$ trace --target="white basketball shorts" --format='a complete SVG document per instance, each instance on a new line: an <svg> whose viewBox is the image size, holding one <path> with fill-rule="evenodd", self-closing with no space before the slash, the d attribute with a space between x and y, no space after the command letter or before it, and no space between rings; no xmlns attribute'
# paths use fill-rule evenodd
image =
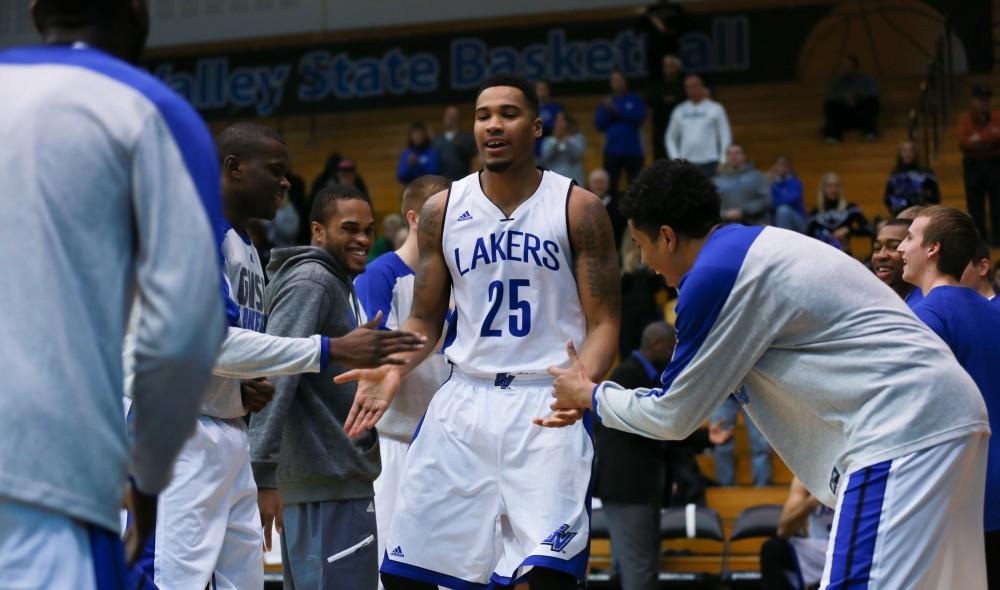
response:
<svg viewBox="0 0 1000 590"><path fill-rule="evenodd" d="M955 439L853 472L838 492L837 510L827 552L821 590L986 590L983 519L988 436L978 433Z"/></svg>
<svg viewBox="0 0 1000 590"><path fill-rule="evenodd" d="M534 425L531 418L549 415L552 389L551 377L499 374L489 381L462 374L457 369L436 394L408 449L387 539L381 571L458 590L481 587L491 583L506 585L522 580L532 567L544 567L565 572L583 580L589 554L589 489L593 451L589 416L572 426L554 430Z"/></svg>

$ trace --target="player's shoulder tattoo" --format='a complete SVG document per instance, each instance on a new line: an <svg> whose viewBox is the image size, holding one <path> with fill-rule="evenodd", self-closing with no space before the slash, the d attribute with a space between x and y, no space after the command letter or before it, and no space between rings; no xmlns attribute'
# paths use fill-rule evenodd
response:
<svg viewBox="0 0 1000 590"><path fill-rule="evenodd" d="M447 191L443 191L434 195L426 201L422 209L418 226L418 231L421 237L426 238L437 238L441 234L443 213L447 197Z"/></svg>

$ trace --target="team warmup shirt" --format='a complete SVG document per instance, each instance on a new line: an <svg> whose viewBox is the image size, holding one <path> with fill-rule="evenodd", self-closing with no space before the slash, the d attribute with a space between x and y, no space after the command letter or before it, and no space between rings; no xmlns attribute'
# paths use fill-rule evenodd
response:
<svg viewBox="0 0 1000 590"><path fill-rule="evenodd" d="M0 495L116 531L129 451L122 416L123 369L122 346L131 304L136 299L145 312L135 326L135 405L143 430L135 435L130 472L140 490L157 494L169 481L173 453L191 432L207 376L224 330L217 248L221 234L218 164L209 131L189 104L151 75L99 50L79 45L26 47L0 52L0 137L0 177L4 185L0 221L0 291L6 317L0 336L3 393L0 397L0 429L6 436L0 448Z"/></svg>
<svg viewBox="0 0 1000 590"><path fill-rule="evenodd" d="M680 282L677 307L677 348L661 379L663 388L626 390L613 383L603 382L594 388L594 411L606 426L655 438L683 439L702 424L727 395L734 394L777 453L820 501L832 507L844 476L865 467L973 433L989 432L986 407L977 387L944 344L893 291L853 258L815 239L778 228L728 225L712 231L691 269Z"/></svg>
<svg viewBox="0 0 1000 590"><path fill-rule="evenodd" d="M537 190L508 217L483 193L478 172L453 183L449 192L442 235L442 248L452 279L455 308L456 339L445 351L447 358L460 371L468 375L492 379L499 373L545 375L549 365L566 365L565 343L571 339L579 349L586 334L585 319L577 292L568 227L568 196L573 180L545 170Z"/></svg>
<svg viewBox="0 0 1000 590"><path fill-rule="evenodd" d="M368 317L373 318L380 310L383 315L381 329L397 330L409 317L413 299L414 271L394 252L389 252L377 258L366 266L365 271L354 280L358 298ZM450 368L442 352L436 351L402 379L399 393L378 423L378 432L408 442L412 437L434 394L449 375Z"/></svg>
<svg viewBox="0 0 1000 590"><path fill-rule="evenodd" d="M1000 433L1000 365L997 355L1000 350L1000 308L974 290L956 286L940 286L931 290L913 312L922 320L948 345L961 365L970 375L978 386L989 410L991 430ZM1000 437L995 435L990 437L985 509L985 531L1000 531Z"/></svg>
<svg viewBox="0 0 1000 590"><path fill-rule="evenodd" d="M214 374L205 393L202 411L203 415L224 419L240 418L246 414L240 392L240 379L320 372L328 360L328 339L317 335L307 338L287 338L263 334L266 324L264 289L265 277L257 252L247 236L228 226L222 245L224 262L223 293L226 304L226 314L230 326L213 369Z"/></svg>

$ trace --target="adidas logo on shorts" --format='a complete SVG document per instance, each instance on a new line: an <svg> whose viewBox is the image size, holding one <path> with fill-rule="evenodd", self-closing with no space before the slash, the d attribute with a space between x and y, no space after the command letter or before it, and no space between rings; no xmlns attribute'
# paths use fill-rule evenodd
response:
<svg viewBox="0 0 1000 590"><path fill-rule="evenodd" d="M404 558L405 556L402 550L401 551L401 546L397 546L397 547L393 549L390 555L393 557Z"/></svg>
<svg viewBox="0 0 1000 590"><path fill-rule="evenodd" d="M473 217L467 209L462 215L458 217L457 221L461 222L462 221L466 221L471 220L474 218Z"/></svg>

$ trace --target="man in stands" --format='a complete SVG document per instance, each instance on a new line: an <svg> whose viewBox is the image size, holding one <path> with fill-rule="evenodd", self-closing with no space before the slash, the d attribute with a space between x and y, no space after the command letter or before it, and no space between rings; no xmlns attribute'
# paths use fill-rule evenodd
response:
<svg viewBox="0 0 1000 590"><path fill-rule="evenodd" d="M865 141L874 141L876 137L878 116L880 108L878 86L874 79L861 71L859 58L854 55L848 55L844 62L842 73L830 82L824 104L825 124L822 132L827 143L838 144L842 139L844 131L854 128L860 128Z"/></svg>
<svg viewBox="0 0 1000 590"><path fill-rule="evenodd" d="M995 246L1000 246L1000 112L991 108L992 92L990 88L979 86L973 88L969 112L962 114L959 119L959 145L963 155L963 169L967 209L975 222L981 236ZM988 199L990 212L990 232L987 232L985 205Z"/></svg>
<svg viewBox="0 0 1000 590"><path fill-rule="evenodd" d="M663 139L669 159L683 159L694 163L708 176L714 176L720 163L724 160L726 148L732 143L732 136L726 112L722 105L709 98L709 92L698 75L690 75L685 79L684 86L688 99L674 109L665 135Z"/></svg>
<svg viewBox="0 0 1000 590"><path fill-rule="evenodd" d="M1000 346L1000 310L975 291L961 286L958 281L974 255L979 239L973 220L968 214L953 208L935 206L925 210L915 218L904 241L899 246L904 258L904 278L918 286L925 294L924 300L914 308L914 313L943 339L978 386L985 400L993 432L1000 432L1000 366L996 356ZM1000 437L990 437L987 470L984 521L987 576L990 589L1000 587Z"/></svg>

